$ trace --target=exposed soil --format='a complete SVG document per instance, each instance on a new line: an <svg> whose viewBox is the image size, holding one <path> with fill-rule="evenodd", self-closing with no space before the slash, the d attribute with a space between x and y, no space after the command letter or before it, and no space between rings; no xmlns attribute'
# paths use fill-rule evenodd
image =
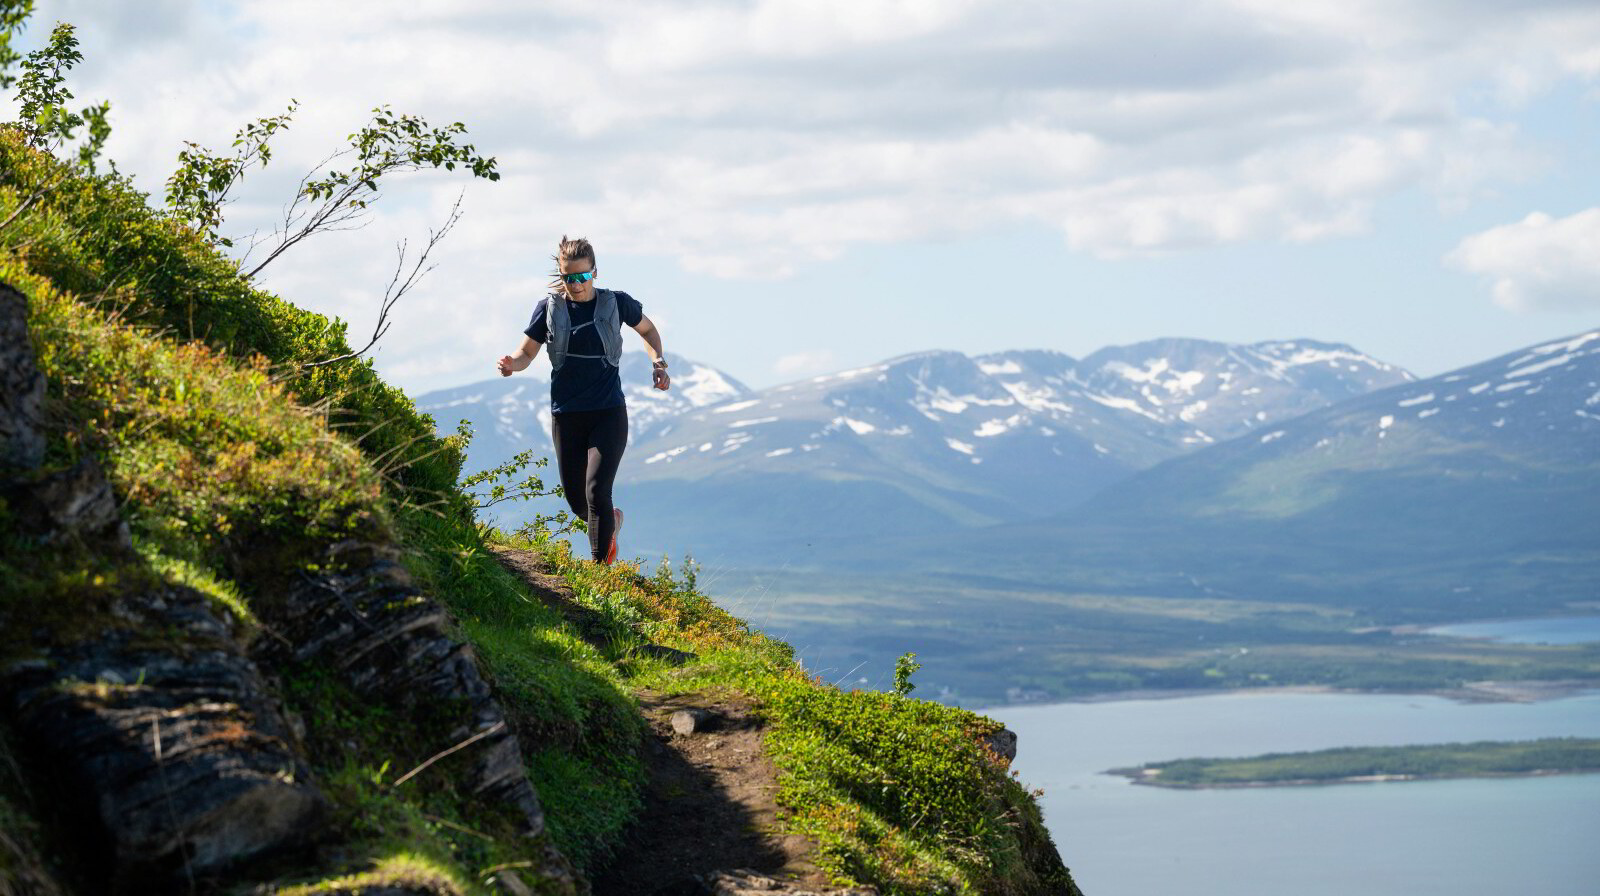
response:
<svg viewBox="0 0 1600 896"><path fill-rule="evenodd" d="M763 726L749 699L728 689L667 697L650 691L635 692L650 729L643 756L648 774L642 811L615 854L591 875L595 896L642 896L709 892L703 881L715 872L749 868L774 880L768 892L827 891L827 877L812 863L816 845L805 837L779 834L776 773L762 742ZM585 639L603 629L596 614L576 602L566 581L545 569L532 551L492 547L502 564L525 580L539 600L562 614ZM711 711L717 720L705 730L682 736L674 730L669 719L676 710L693 708Z"/></svg>
<svg viewBox="0 0 1600 896"><path fill-rule="evenodd" d="M639 819L616 854L593 879L595 896L703 892L693 879L719 870L754 869L788 884L813 889L826 888L826 877L810 862L815 846L804 837L779 835L776 772L762 747L762 727L747 699L727 691L666 697L648 692L637 694L651 728L645 756L649 778ZM721 720L709 730L686 735L676 733L669 722L674 711L692 707L716 712Z"/></svg>

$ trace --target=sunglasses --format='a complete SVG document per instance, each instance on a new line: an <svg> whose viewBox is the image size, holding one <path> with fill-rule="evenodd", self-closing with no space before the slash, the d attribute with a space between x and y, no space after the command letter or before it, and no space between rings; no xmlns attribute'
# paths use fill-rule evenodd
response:
<svg viewBox="0 0 1600 896"><path fill-rule="evenodd" d="M573 285L583 283L593 279L597 274L593 271L586 271L582 272L567 274L561 274L560 277L564 283Z"/></svg>

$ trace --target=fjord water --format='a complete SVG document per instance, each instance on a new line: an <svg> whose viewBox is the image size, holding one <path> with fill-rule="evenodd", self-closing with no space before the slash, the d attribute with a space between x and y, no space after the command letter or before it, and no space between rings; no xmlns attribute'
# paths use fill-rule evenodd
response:
<svg viewBox="0 0 1600 896"><path fill-rule="evenodd" d="M1348 746L1417 744L1569 736L1600 737L1600 691L1533 704L1461 703L1430 696L1266 693L980 709L1020 735L1016 768L1026 786L1043 788L1045 821L1081 888L1092 896L1349 896L1491 896L1593 896L1600 876L1594 832L1600 829L1600 774L1299 787L1183 791L1140 786L1100 773L1111 768L1185 757L1225 757Z"/></svg>

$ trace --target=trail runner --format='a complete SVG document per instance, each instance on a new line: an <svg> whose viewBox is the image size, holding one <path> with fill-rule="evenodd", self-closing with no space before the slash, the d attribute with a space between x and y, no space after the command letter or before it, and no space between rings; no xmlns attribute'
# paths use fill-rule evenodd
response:
<svg viewBox="0 0 1600 896"><path fill-rule="evenodd" d="M613 483L626 445L628 422L619 371L623 323L633 328L642 338L651 357L654 388L664 391L671 387L659 331L643 312L642 305L626 292L598 289L594 249L587 239L567 239L564 235L554 256L558 276L551 284L553 291L538 303L517 354L500 357L496 367L503 377L526 369L546 344L552 365L551 384L552 433L562 489L573 514L587 521L592 560L609 565L615 561L623 513L613 505Z"/></svg>

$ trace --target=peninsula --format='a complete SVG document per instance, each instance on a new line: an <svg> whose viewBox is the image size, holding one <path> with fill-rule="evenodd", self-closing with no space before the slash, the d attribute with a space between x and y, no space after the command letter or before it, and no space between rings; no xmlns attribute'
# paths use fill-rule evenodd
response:
<svg viewBox="0 0 1600 896"><path fill-rule="evenodd" d="M1531 741L1458 743L1391 747L1349 747L1306 752L1268 754L1246 758L1189 758L1108 770L1106 774L1126 776L1135 784L1183 789L1313 785L1425 780L1447 778L1525 776L1600 772L1600 738L1549 738Z"/></svg>

